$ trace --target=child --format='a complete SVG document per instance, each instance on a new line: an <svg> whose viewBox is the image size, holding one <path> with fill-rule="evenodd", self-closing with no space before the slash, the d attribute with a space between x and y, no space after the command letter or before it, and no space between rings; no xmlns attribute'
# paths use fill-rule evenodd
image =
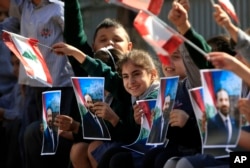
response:
<svg viewBox="0 0 250 168"><path fill-rule="evenodd" d="M93 52L92 51L87 42L87 38L84 32L83 27L81 13L79 4L77 0L65 0L65 27L64 36L66 41L77 48L78 48L88 55L93 56L93 53L99 50L99 49L103 47L112 46L117 49L125 53L131 50L132 46L128 34L121 24L114 20L110 19L105 19L97 26L94 37L93 42ZM88 166L90 164L87 156L87 152L89 143L82 139L82 136L75 136L77 134L73 134L76 142L83 141L87 142L79 146L79 143L74 143L71 148L70 155L71 161L74 167ZM73 57L68 57L75 72L76 76L81 76L86 75L86 71L79 66L79 62ZM41 138L36 135L35 136L28 132L27 133L26 143L29 144L29 142L34 144L34 141L40 143L36 140ZM29 159L28 160L35 163L41 157L34 157L34 150L28 146L28 150L30 151ZM74 119L80 121L80 117L78 115L74 116L71 115ZM73 109L71 110L79 113L77 109ZM133 135L127 137L132 139ZM37 145L37 149L41 148ZM120 104L121 103L125 104L121 100ZM125 108L121 109L125 111ZM61 135L65 133L64 131ZM74 27L71 25L75 25Z"/></svg>
<svg viewBox="0 0 250 168"><path fill-rule="evenodd" d="M250 83L249 77L250 73L250 69L240 61L230 55L226 53L220 52L210 52L208 60L212 63L214 67L219 68L226 69L232 71L238 75L249 85ZM211 155L199 154L201 155L190 156L181 158L180 160L173 165L173 163L167 162L164 168L168 168L172 167L179 168L183 168L216 167L227 167L229 166L229 162L228 158L223 159L225 160L216 159L212 156ZM250 134L249 130L249 126L246 126L245 128L241 130L238 145L243 148L249 151L250 147L248 141L249 143ZM249 115L250 113L248 106L249 106L249 102L250 101L245 98L243 98L239 100L238 105L237 105L241 114L245 115L247 120L250 121Z"/></svg>
<svg viewBox="0 0 250 168"><path fill-rule="evenodd" d="M29 78L26 74L22 64L20 68L18 83L25 85L25 98L23 124L21 131L24 137L25 136L27 130L30 130L34 124L38 122L36 129L39 135L39 125L41 121L42 111L42 92L52 90L61 90L62 92L61 114L70 114L73 107L77 107L70 78L75 75L67 57L58 58L46 47L57 42L64 40L63 34L64 30L64 3L59 0L1 0L0 6L9 6L9 14L11 18L16 18L18 22L17 26L20 28L20 35L29 38L34 38L38 40L41 45L38 46L45 60L53 80L53 87L50 87L34 79ZM59 141L59 148L55 156L40 156L41 148L39 145L36 149L35 143L29 143L29 140L25 137L20 139L25 139L25 141L20 143L25 146L25 152L23 151L27 157L22 159L26 159L24 167L45 167L54 166L62 167L67 164L68 155L67 146L69 148L72 144L65 142L64 144L65 139ZM53 164L47 162L43 160L45 158L57 158L58 162L54 161ZM35 165L30 165L30 155L34 161ZM7 25L5 26L13 26L14 22L4 22L11 25ZM65 148L60 148L61 144ZM40 146L41 143L36 140ZM40 137L37 139L41 139L41 135ZM32 154L29 153L31 150ZM8 31L12 30L6 29Z"/></svg>
<svg viewBox="0 0 250 168"><path fill-rule="evenodd" d="M130 104L127 104L118 100L114 97L113 97L111 93L105 90L105 102L98 102L94 103L94 109L96 113L99 113L100 117L104 119L107 125L110 132L111 137L111 141L92 141L88 142L88 159L90 160L92 167L96 167L96 160L99 161L101 157L103 152L105 152L108 148L116 146L120 146L121 143L132 143L137 136L138 130L134 128L130 127L130 121L133 117L133 113L130 113L131 109L129 108ZM62 129L66 131L74 131L72 132L78 135L74 137L79 141L74 144L74 149L78 150L78 154L77 158L81 156L80 162L84 159L84 153L86 156L86 151L83 149L87 142L83 140L83 137L81 129L80 123L75 121L70 117L62 115L56 117L56 124ZM123 58L123 54L118 50L112 49L102 48L94 54L94 58L105 63L110 67L112 71L116 71L117 66L116 63L119 60ZM75 167L82 167L85 165L76 164L79 162L72 162ZM60 125L60 123L64 123L64 125ZM94 156L93 158L92 153Z"/></svg>
<svg viewBox="0 0 250 168"><path fill-rule="evenodd" d="M134 105L134 116L136 124L140 123L140 119L142 112L139 106L135 104L136 100L156 98L158 89L159 88L158 75L155 65L154 65L151 57L147 53L140 50L133 50L125 55L117 64L121 77L120 77L118 73L112 71L102 63L94 60L77 49L71 46L67 45L63 43L58 43L53 46L54 52L59 53L66 53L73 56L81 63L83 68L88 71L90 75L95 76L105 76L105 89L107 90L115 97L126 102L130 102L131 106Z"/></svg>
<svg viewBox="0 0 250 168"><path fill-rule="evenodd" d="M1 132L1 136L0 141L4 140L4 143L1 143L1 149L0 151L4 153L3 157L5 161L1 164L7 167L16 167L20 166L21 162L21 157L20 148L18 139L20 138L19 136L21 125L22 125L21 120L23 116L23 111L24 95L22 95L21 91L21 87L22 86L17 83L16 83L12 90L7 94L3 95L0 99L0 121L4 123L0 125L0 129L3 128L4 132ZM12 53L11 54L11 63L13 67L13 72L12 72L15 77L18 78L19 70L19 64L20 62L18 58Z"/></svg>
<svg viewBox="0 0 250 168"><path fill-rule="evenodd" d="M211 51L211 50L204 40L203 41L201 36L197 35L191 26L187 18L187 12L181 5L174 2L173 7L170 12L169 15L169 19L176 25L179 32L189 39L196 42L200 47L201 48L207 52ZM213 166L217 167L221 164L225 164L225 162L216 159L211 156L203 155L194 155L196 156L185 157L178 162L176 163L172 162L172 159L166 163L166 168L169 167L173 167L177 166L178 167L180 166L185 168L189 166L197 167L208 166ZM206 62L206 60L204 56L199 54L191 54L192 57L194 62L200 67L198 68L212 68L214 67L219 68L223 68L211 62ZM217 14L214 15L218 17L221 16L226 16L224 15ZM214 43L216 49L218 47L216 43L212 42L213 43ZM195 49L191 50L189 46L189 52L193 51ZM220 49L221 51L222 47L223 46L219 45ZM178 26L178 25L182 25L183 26ZM211 58L210 53L208 59L210 56ZM224 20L226 19L222 19L220 20ZM216 18L219 20L221 19ZM236 58L231 58L234 59Z"/></svg>
<svg viewBox="0 0 250 168"><path fill-rule="evenodd" d="M17 79L13 76L11 63L10 62L11 56L10 51L4 43L1 37L0 42L0 51L1 55L0 58L0 63L2 67L2 69L0 72L0 80L1 78L0 85L0 97L5 94L6 94L11 91L11 90L17 81ZM5 23L4 23L8 18L8 11L4 10L1 6L0 9L0 36L2 36L2 30L4 26Z"/></svg>
<svg viewBox="0 0 250 168"><path fill-rule="evenodd" d="M116 49L120 50L121 52L126 53L132 49L132 43L127 32L121 24L115 20L109 18L105 19L97 26L93 38L92 50L89 46L87 42L87 38L83 28L83 20L81 15L80 6L78 0L65 0L65 27L64 36L67 43L79 49L89 56L93 55L92 51L95 52L104 47L112 46ZM90 164L89 159L92 163L92 156L86 157L87 149L88 151L89 142L85 143L76 143L72 146L70 154L71 161L74 167L81 167L86 166ZM78 76L82 76L82 72L86 72L79 65L78 61L73 57L68 57L71 63L76 75ZM133 134L128 136L124 139L133 139L134 135ZM119 104L125 104L126 108L127 106L122 100ZM127 109L125 108L122 108L119 111ZM91 153L92 149L87 153ZM81 141L83 141L82 136L81 137ZM73 28L72 25L76 25ZM94 165L96 162L94 160ZM118 112L117 110L114 112Z"/></svg>

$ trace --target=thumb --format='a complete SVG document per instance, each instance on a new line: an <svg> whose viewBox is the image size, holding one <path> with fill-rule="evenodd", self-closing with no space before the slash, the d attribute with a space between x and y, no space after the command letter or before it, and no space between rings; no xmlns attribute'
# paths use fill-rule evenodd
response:
<svg viewBox="0 0 250 168"><path fill-rule="evenodd" d="M221 12L222 10L221 6L217 4L215 4L213 5L215 12Z"/></svg>

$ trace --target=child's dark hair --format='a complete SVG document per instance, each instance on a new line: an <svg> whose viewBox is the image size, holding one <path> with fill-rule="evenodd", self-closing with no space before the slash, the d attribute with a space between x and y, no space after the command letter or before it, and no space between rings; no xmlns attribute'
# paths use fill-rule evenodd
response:
<svg viewBox="0 0 250 168"><path fill-rule="evenodd" d="M119 50L113 48L107 49L109 48L103 48L99 49L94 55L94 58L99 59L106 64L111 67L112 71L116 71L117 70L117 66L116 63L122 58L124 54Z"/></svg>
<svg viewBox="0 0 250 168"><path fill-rule="evenodd" d="M118 60L117 65L118 69L117 70L121 76L122 72L122 67L125 63L130 62L135 65L135 66L140 67L144 69L148 72L149 72L153 69L157 69L155 65L154 61L151 56L150 56L148 52L143 51L143 50L134 49L128 53L125 54L123 58L119 61Z"/></svg>
<svg viewBox="0 0 250 168"><path fill-rule="evenodd" d="M236 53L233 49L230 39L230 37L226 35L220 35L213 37L207 40L207 43L212 47L212 51L218 51L227 53L233 56L237 55L236 54Z"/></svg>
<svg viewBox="0 0 250 168"><path fill-rule="evenodd" d="M97 33L100 29L105 28L115 27L116 28L123 28L127 34L127 40L130 41L129 35L128 34L124 27L121 23L114 19L108 18L105 19L96 27L93 38L95 40Z"/></svg>

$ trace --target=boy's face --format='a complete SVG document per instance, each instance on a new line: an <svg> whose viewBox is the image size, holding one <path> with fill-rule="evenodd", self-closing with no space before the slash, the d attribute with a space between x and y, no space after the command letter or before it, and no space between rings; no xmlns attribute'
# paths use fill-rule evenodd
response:
<svg viewBox="0 0 250 168"><path fill-rule="evenodd" d="M19 72L19 66L20 62L18 58L14 55L12 55L11 58L11 63L13 67L13 72L14 76L18 78Z"/></svg>
<svg viewBox="0 0 250 168"><path fill-rule="evenodd" d="M110 27L108 28L102 28L97 32L96 37L94 40L93 47L94 51L96 51L100 49L101 48L106 47L111 45L112 46L116 49L117 49L125 53L131 50L132 48L132 43L128 41L128 36L124 29L120 27L118 28L114 27Z"/></svg>

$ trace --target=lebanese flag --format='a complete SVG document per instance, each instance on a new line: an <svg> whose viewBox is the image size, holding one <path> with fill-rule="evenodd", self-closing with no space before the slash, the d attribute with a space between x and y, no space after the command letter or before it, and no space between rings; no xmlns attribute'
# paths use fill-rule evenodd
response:
<svg viewBox="0 0 250 168"><path fill-rule="evenodd" d="M122 6L135 11L138 12L140 10L147 10L156 15L158 15L161 11L162 5L163 7L164 0L106 0L106 2L115 4L119 6Z"/></svg>
<svg viewBox="0 0 250 168"><path fill-rule="evenodd" d="M2 36L3 40L6 45L18 58L24 66L26 73L29 77L33 78L49 86L52 86L52 78L45 61L40 51L37 46L38 42L38 40L24 37L17 34L13 33L3 30Z"/></svg>
<svg viewBox="0 0 250 168"><path fill-rule="evenodd" d="M189 89L189 95L191 102L195 115L198 127L199 127L202 143L204 142L206 134L206 123L205 119L206 115L206 110L204 100L204 94L203 87L197 87L195 88Z"/></svg>
<svg viewBox="0 0 250 168"><path fill-rule="evenodd" d="M73 86L74 90L77 100L77 102L81 103L82 105L86 105L86 102L83 94L81 89L80 80L82 80L78 77L71 77L71 79Z"/></svg>
<svg viewBox="0 0 250 168"><path fill-rule="evenodd" d="M195 88L189 89L189 94L192 105L196 116L196 118L201 120L203 115L205 112L205 107L203 95L203 87L199 87Z"/></svg>
<svg viewBox="0 0 250 168"><path fill-rule="evenodd" d="M138 100L137 103L142 109L144 114L143 116L144 116L143 124L141 125L145 125L145 128L149 130L151 130L152 126L152 123L153 119L152 114L151 114L155 107L156 103L156 99L148 99L146 100Z"/></svg>
<svg viewBox="0 0 250 168"><path fill-rule="evenodd" d="M228 14L237 24L239 24L239 20L237 15L235 11L235 9L233 5L230 0L218 0L220 5Z"/></svg>
<svg viewBox="0 0 250 168"><path fill-rule="evenodd" d="M154 50L163 64L169 64L170 62L169 55L171 55L183 42L183 40L177 32L175 32L163 23L159 18L152 14L141 10L136 17L133 24L135 28L142 37Z"/></svg>
<svg viewBox="0 0 250 168"><path fill-rule="evenodd" d="M216 100L216 95L214 85L214 80L216 79L213 79L213 71L209 69L203 69L205 70L200 70L202 85L204 89L203 92L204 90L204 101L205 105L207 105L215 108Z"/></svg>

